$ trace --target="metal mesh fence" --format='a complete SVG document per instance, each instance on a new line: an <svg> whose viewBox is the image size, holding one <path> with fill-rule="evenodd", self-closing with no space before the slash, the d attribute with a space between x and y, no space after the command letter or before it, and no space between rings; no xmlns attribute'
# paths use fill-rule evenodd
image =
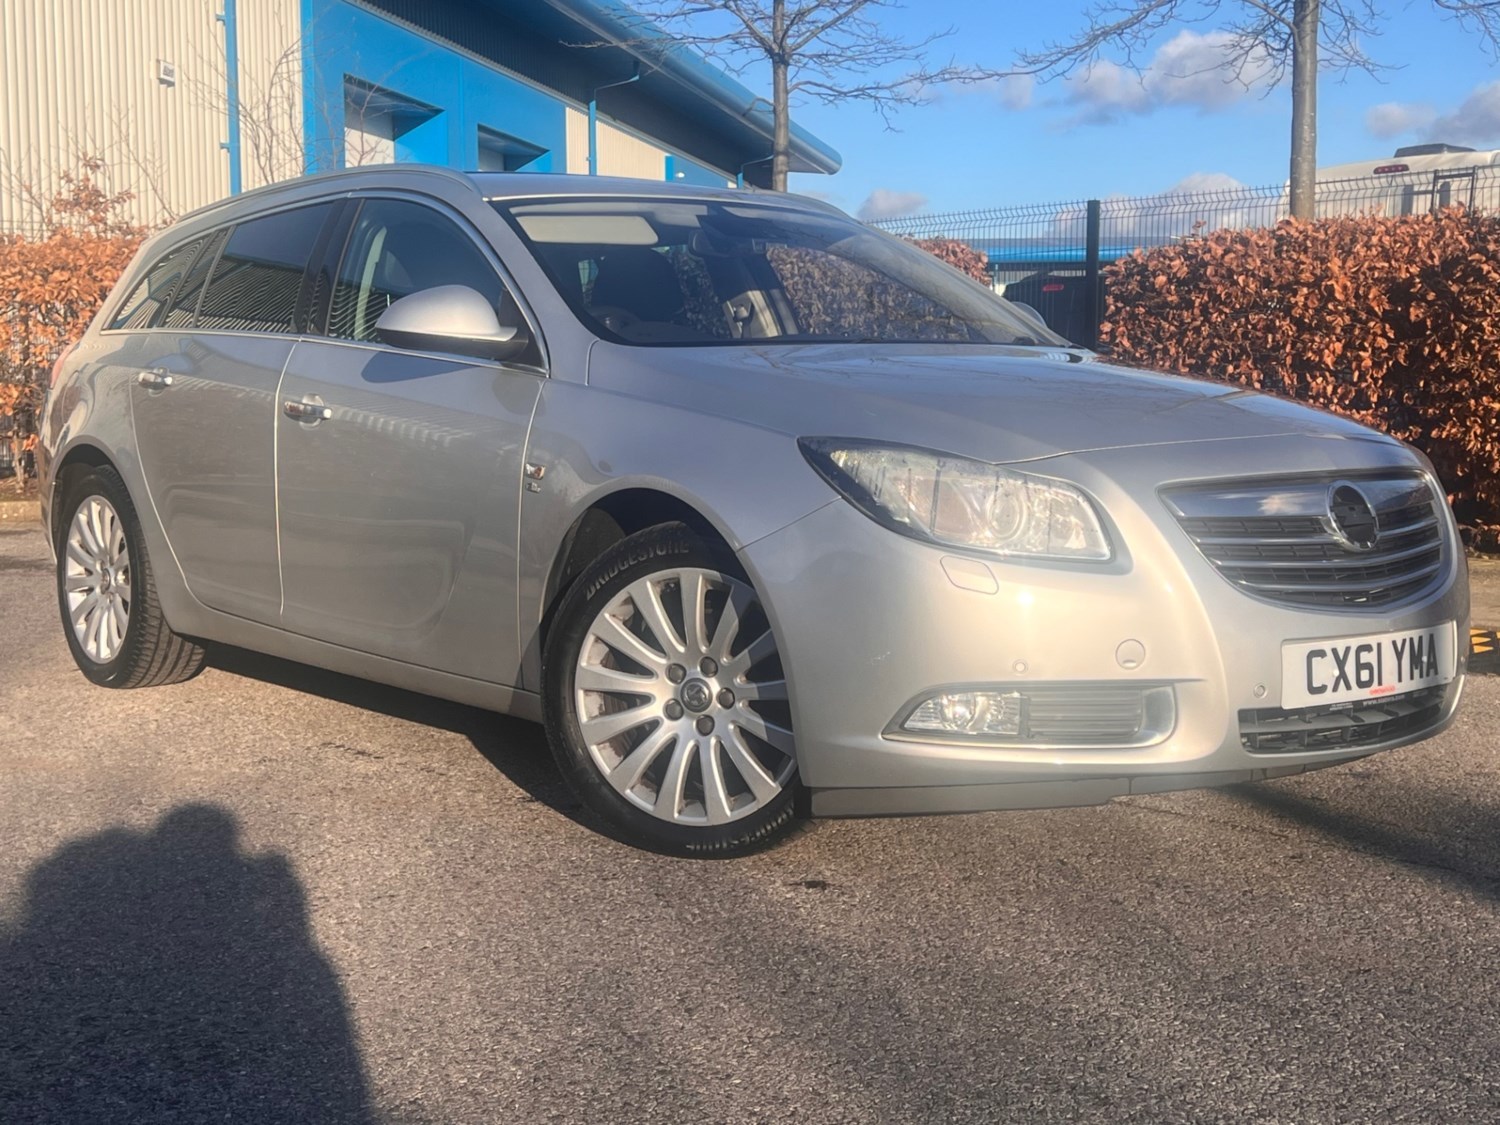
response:
<svg viewBox="0 0 1500 1125"><path fill-rule="evenodd" d="M1272 225L1289 214L1289 193L1284 185L1109 198L1097 201L1100 213L1100 254L1106 262L1137 249L1166 244L1194 234L1225 228L1241 229ZM916 215L873 223L893 233L917 238L952 237L984 251L995 261L1015 262L1083 260L1087 243L1087 201L1078 201ZM1319 218L1363 214L1408 215L1456 204L1489 211L1500 211L1500 166L1479 166L1418 173L1414 172L1318 183L1317 204Z"/></svg>
<svg viewBox="0 0 1500 1125"><path fill-rule="evenodd" d="M876 222L874 226L911 238L954 238L986 253L996 287L1008 297L1034 306L1054 328L1080 343L1094 345L1103 304L1098 277L1101 266L1134 252L1221 229L1246 229L1270 226L1289 215L1289 193L1285 186L1265 186L1126 197L918 215ZM1319 182L1316 197L1318 217L1421 214L1453 204L1500 215L1500 167L1485 165Z"/></svg>

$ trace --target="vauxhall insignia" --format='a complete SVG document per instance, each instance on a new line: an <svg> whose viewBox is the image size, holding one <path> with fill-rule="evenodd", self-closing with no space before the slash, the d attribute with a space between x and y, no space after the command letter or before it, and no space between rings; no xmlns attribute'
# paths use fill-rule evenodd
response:
<svg viewBox="0 0 1500 1125"><path fill-rule="evenodd" d="M1346 549L1356 552L1366 552L1374 549L1379 537L1378 518L1367 497L1357 486L1341 481L1330 488L1327 503L1329 526L1338 540Z"/></svg>

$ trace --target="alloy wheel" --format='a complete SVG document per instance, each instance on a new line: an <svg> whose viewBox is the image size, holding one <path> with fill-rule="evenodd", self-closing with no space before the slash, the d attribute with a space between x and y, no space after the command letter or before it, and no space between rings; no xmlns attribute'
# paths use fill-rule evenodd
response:
<svg viewBox="0 0 1500 1125"><path fill-rule="evenodd" d="M102 496L90 495L79 504L70 523L64 547L64 589L69 618L76 640L86 656L99 664L107 664L119 654L126 635L133 598L131 564L124 525L114 507Z"/></svg>
<svg viewBox="0 0 1500 1125"><path fill-rule="evenodd" d="M721 825L747 817L775 800L795 776L796 766L786 680L769 622L751 585L716 570L684 567L646 575L623 589L596 615L583 639L574 673L576 711L590 758L611 787L633 804L661 820L678 825Z"/></svg>

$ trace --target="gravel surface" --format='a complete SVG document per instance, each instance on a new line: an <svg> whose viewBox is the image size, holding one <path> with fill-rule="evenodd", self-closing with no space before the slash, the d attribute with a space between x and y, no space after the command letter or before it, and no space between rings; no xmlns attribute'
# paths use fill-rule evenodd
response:
<svg viewBox="0 0 1500 1125"><path fill-rule="evenodd" d="M537 727L246 654L224 653L193 683L151 692L91 688L72 667L58 626L43 542L33 529L0 533L0 1122L945 1122L1050 1121L1474 1122L1500 1119L1500 925L1500 754L1487 724L1500 704L1500 679L1473 679L1462 721L1440 740L1307 777L1224 791L1129 799L1096 809L813 824L779 850L743 861L685 862L636 851L604 836L563 793Z"/></svg>

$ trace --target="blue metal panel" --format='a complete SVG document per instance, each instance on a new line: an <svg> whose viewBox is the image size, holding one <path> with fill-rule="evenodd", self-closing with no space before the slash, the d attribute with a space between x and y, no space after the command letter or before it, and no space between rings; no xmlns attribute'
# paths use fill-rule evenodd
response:
<svg viewBox="0 0 1500 1125"><path fill-rule="evenodd" d="M561 101L416 32L344 0L304 0L304 39L311 42L303 58L310 59L311 90L304 109L313 171L342 166L344 145L344 91L346 78L353 78L418 102L439 108L440 112L396 137L396 158L472 169L478 165L478 130L481 125L528 142L548 151L529 166L536 170L551 170L553 153L566 152L565 106Z"/></svg>
<svg viewBox="0 0 1500 1125"><path fill-rule="evenodd" d="M466 154L466 167L476 167L479 126L520 139L547 151L527 166L528 171L551 171L565 169L566 137L566 107L558 99L465 57L463 61L463 135L466 145L473 147L473 154Z"/></svg>
<svg viewBox="0 0 1500 1125"><path fill-rule="evenodd" d="M727 179L725 174L700 164L680 155L668 155L667 160L667 179L673 182L704 187L725 187Z"/></svg>

